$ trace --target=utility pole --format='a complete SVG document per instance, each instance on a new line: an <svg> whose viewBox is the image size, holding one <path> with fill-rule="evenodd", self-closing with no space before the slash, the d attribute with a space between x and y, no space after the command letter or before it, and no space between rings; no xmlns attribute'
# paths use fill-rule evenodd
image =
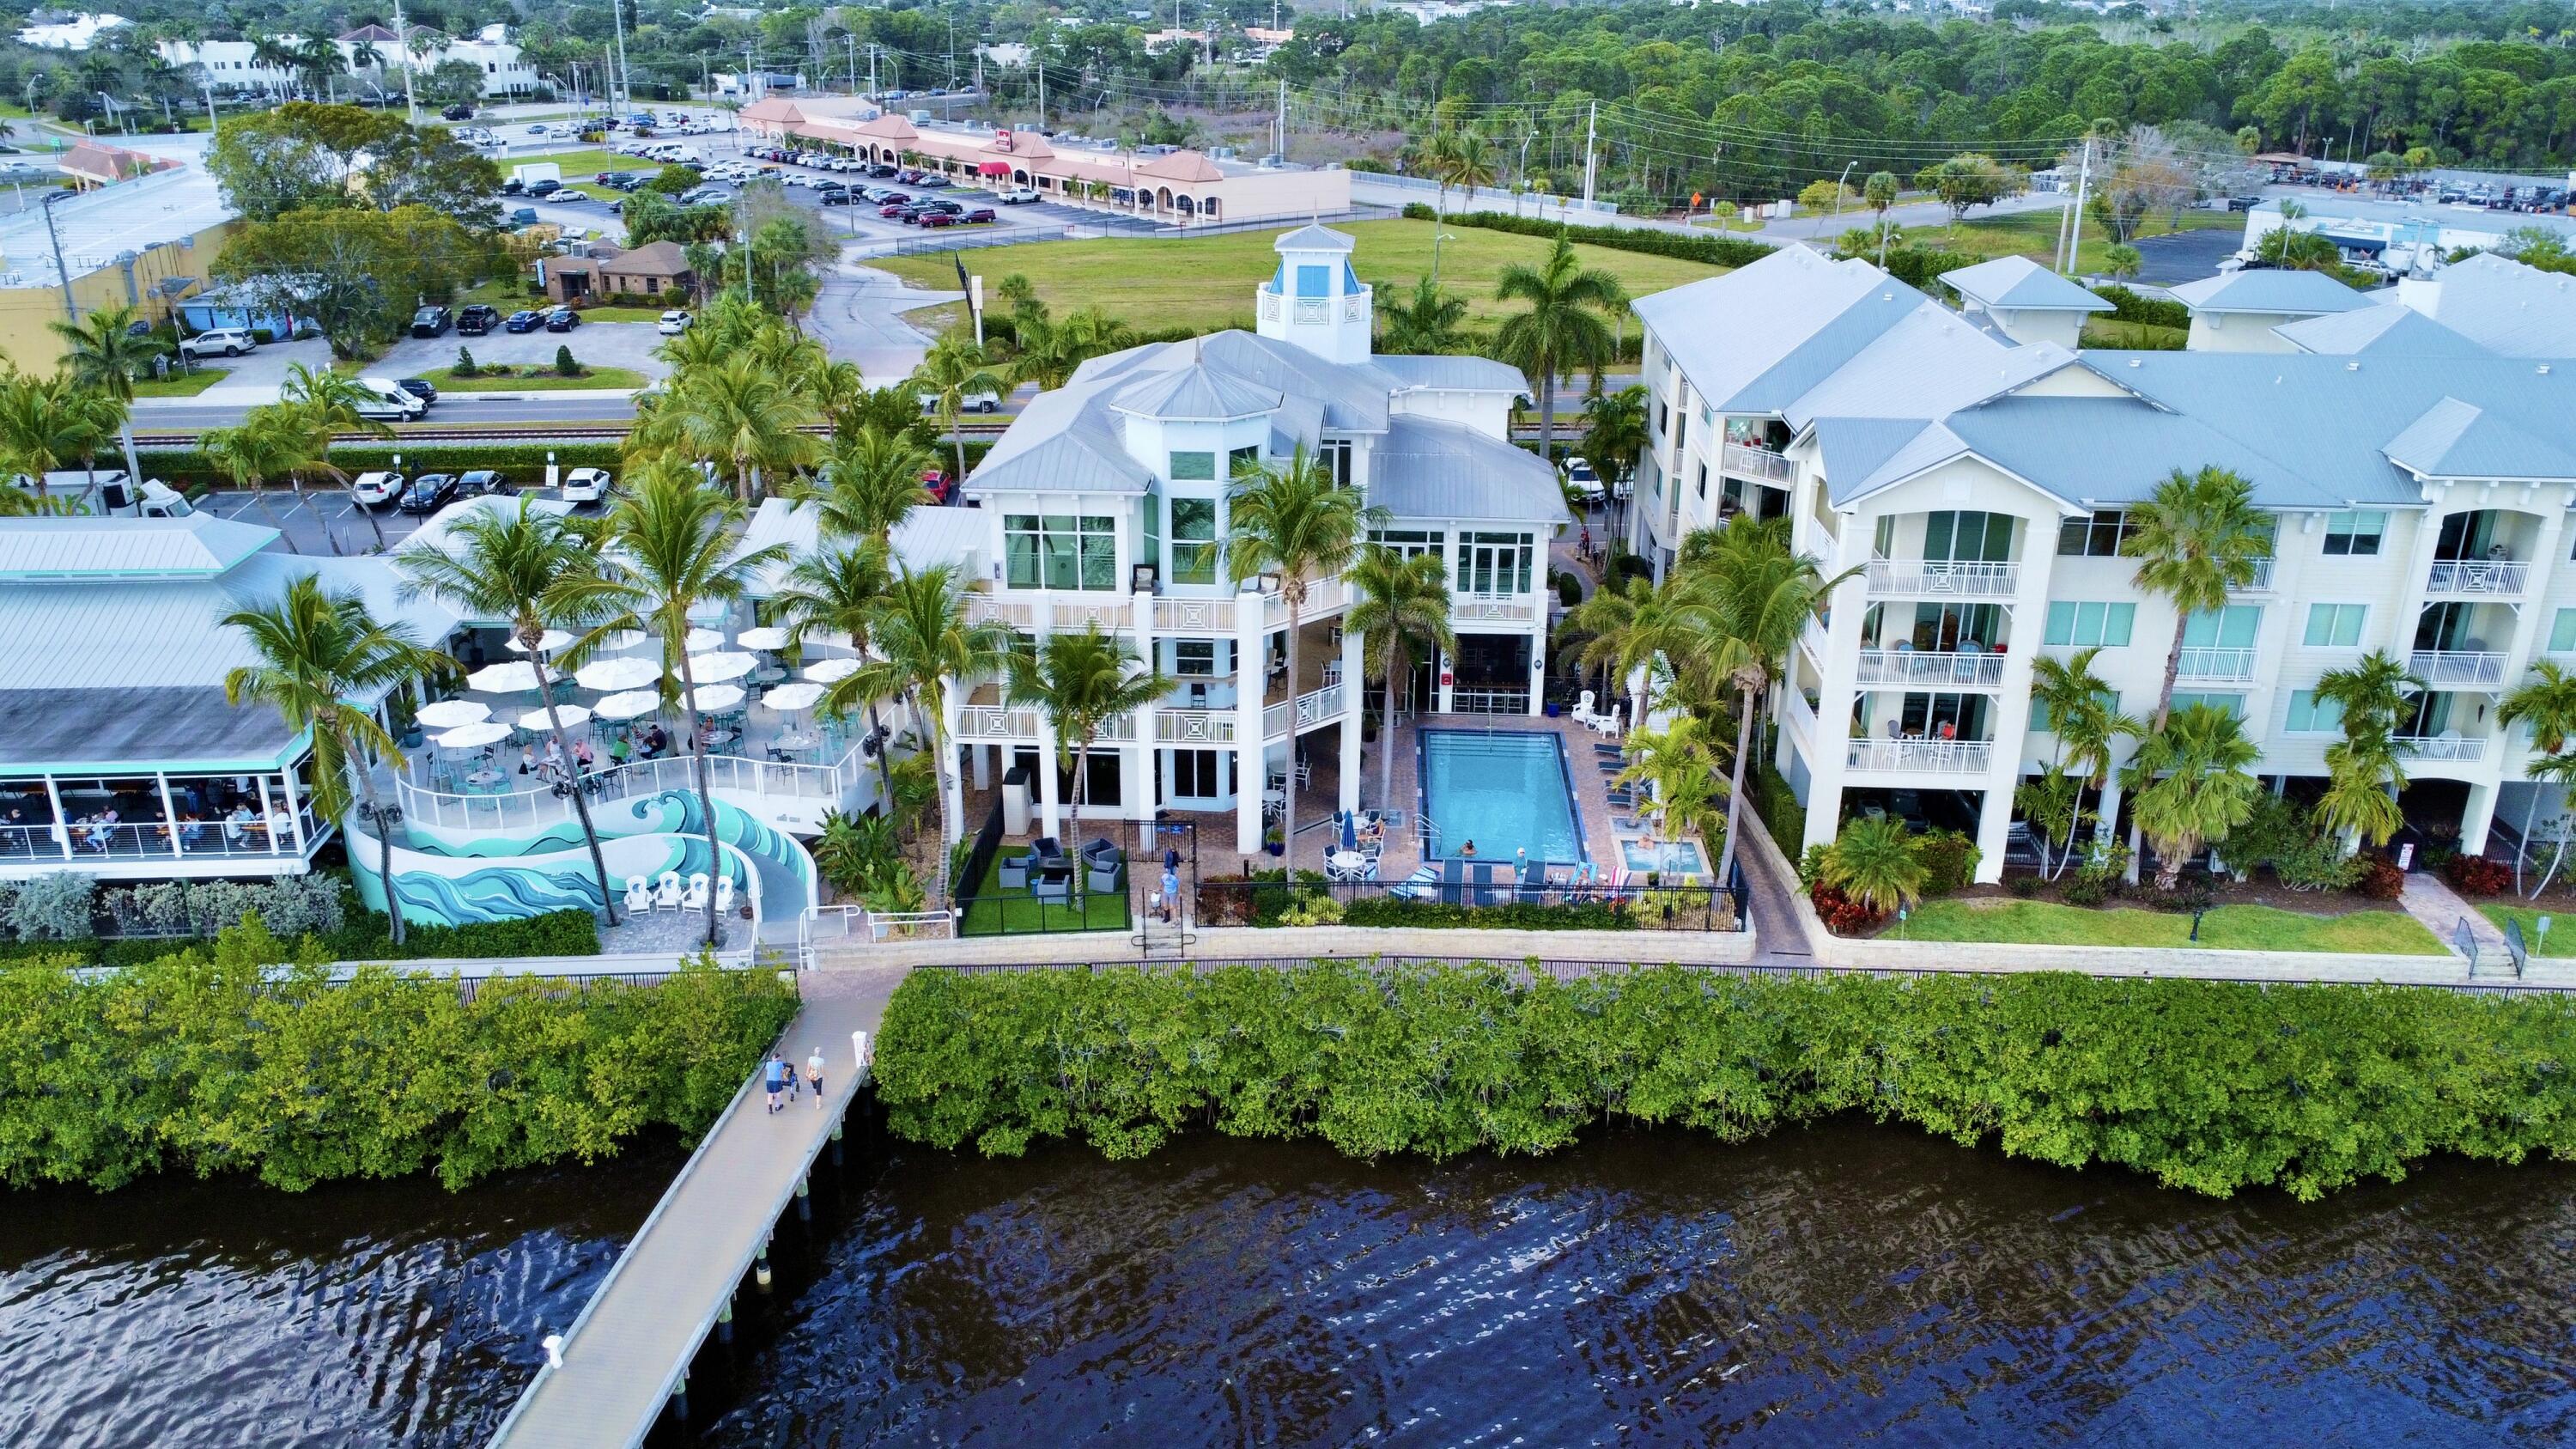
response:
<svg viewBox="0 0 2576 1449"><path fill-rule="evenodd" d="M394 11L397 51L402 67L408 119L415 126L421 121L415 90L414 73L409 42L410 38L404 19L400 0L395 0Z"/></svg>
<svg viewBox="0 0 2576 1449"><path fill-rule="evenodd" d="M617 71L615 94L620 107L615 114L628 114L633 110L631 82L623 36L622 12L624 0L610 0Z"/></svg>
<svg viewBox="0 0 2576 1449"><path fill-rule="evenodd" d="M54 204L68 194L59 190L50 190L43 195L40 201L54 255L68 321L74 325L78 324L79 314L53 210Z"/></svg>
<svg viewBox="0 0 2576 1449"><path fill-rule="evenodd" d="M1583 199L1586 211L1591 210L1595 199L1597 116L1598 103L1594 100L1588 107L1584 170Z"/></svg>
<svg viewBox="0 0 2576 1449"><path fill-rule="evenodd" d="M878 80L878 58L879 46L871 41L870 50L869 94L872 98L882 95Z"/></svg>
<svg viewBox="0 0 2576 1449"><path fill-rule="evenodd" d="M2079 253L2083 210L2089 191L2089 177L2094 141L2087 137L2079 170L2079 183L2068 221L2068 244L2060 274L2070 274L2075 270Z"/></svg>
<svg viewBox="0 0 2576 1449"><path fill-rule="evenodd" d="M1035 62L1037 89L1037 127L1042 132L1046 131L1046 112L1045 77L1042 59Z"/></svg>
<svg viewBox="0 0 2576 1449"><path fill-rule="evenodd" d="M1273 153L1285 160L1288 129L1286 116L1288 99L1286 82L1282 79L1278 84L1278 94Z"/></svg>
<svg viewBox="0 0 2576 1449"><path fill-rule="evenodd" d="M1838 225L1839 213L1842 206L1848 176L1857 165L1856 160L1847 164L1838 178L1833 213L1828 229Z"/></svg>

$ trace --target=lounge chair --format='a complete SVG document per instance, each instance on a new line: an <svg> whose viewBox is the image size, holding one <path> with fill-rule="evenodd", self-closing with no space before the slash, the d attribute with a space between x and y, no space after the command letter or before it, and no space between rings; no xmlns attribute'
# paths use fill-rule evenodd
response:
<svg viewBox="0 0 2576 1449"><path fill-rule="evenodd" d="M1065 853L1060 843L1055 838L1041 836L1032 841L1032 850L1039 863L1045 863L1063 860Z"/></svg>
<svg viewBox="0 0 2576 1449"><path fill-rule="evenodd" d="M1106 857L1113 860L1122 859L1124 854L1117 845L1105 836L1094 840L1083 847L1081 853L1086 862L1098 857Z"/></svg>
<svg viewBox="0 0 2576 1449"><path fill-rule="evenodd" d="M1005 855L1000 864L998 883L1001 889L1026 889L1034 857L1024 854Z"/></svg>
<svg viewBox="0 0 2576 1449"><path fill-rule="evenodd" d="M659 876L653 904L656 910L675 910L680 908L682 897L682 882L680 874L673 870L667 870Z"/></svg>
<svg viewBox="0 0 2576 1449"><path fill-rule="evenodd" d="M732 876L728 873L717 878L715 885L716 909L720 915L728 915L732 912L736 888Z"/></svg>
<svg viewBox="0 0 2576 1449"><path fill-rule="evenodd" d="M1540 862L1525 862L1521 870L1516 891L1516 898L1520 903L1535 904L1543 902L1546 893L1545 868Z"/></svg>
<svg viewBox="0 0 2576 1449"><path fill-rule="evenodd" d="M1453 857L1441 861L1440 896L1442 903L1455 906L1465 904L1464 884L1466 876L1466 861Z"/></svg>
<svg viewBox="0 0 2576 1449"><path fill-rule="evenodd" d="M1388 895L1408 900L1416 900L1425 898L1432 894L1440 879L1440 871L1434 866L1422 865L1403 881L1389 888ZM1371 862L1372 879L1375 863Z"/></svg>
<svg viewBox="0 0 2576 1449"><path fill-rule="evenodd" d="M683 911L703 911L708 907L711 890L711 876L701 871L690 876L680 904Z"/></svg>
<svg viewBox="0 0 2576 1449"><path fill-rule="evenodd" d="M1478 861L1472 865L1470 873L1471 882L1470 903L1479 907L1500 904L1501 896L1495 885L1493 864Z"/></svg>
<svg viewBox="0 0 2576 1449"><path fill-rule="evenodd" d="M1031 881L1030 890L1033 896L1040 901L1069 904L1071 880L1070 874L1042 874Z"/></svg>
<svg viewBox="0 0 2576 1449"><path fill-rule="evenodd" d="M1105 859L1096 858L1087 863L1086 888L1093 893L1110 893L1121 889L1120 875L1123 862L1115 858Z"/></svg>
<svg viewBox="0 0 2576 1449"><path fill-rule="evenodd" d="M625 888L624 908L629 916L647 913L652 909L652 886L644 876L627 876Z"/></svg>

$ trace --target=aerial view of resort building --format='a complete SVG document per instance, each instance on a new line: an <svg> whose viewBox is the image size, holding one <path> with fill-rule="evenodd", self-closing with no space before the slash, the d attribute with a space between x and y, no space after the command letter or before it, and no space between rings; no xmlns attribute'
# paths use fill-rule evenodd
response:
<svg viewBox="0 0 2576 1449"><path fill-rule="evenodd" d="M270 15L142 0L132 13L28 11L0 43L0 1442L732 1449L963 1443L2497 1444L2568 1440L2564 1288L2576 1257L2576 131L2576 6L2080 5L1470 1L1161 12L1089 5L295 4Z"/></svg>

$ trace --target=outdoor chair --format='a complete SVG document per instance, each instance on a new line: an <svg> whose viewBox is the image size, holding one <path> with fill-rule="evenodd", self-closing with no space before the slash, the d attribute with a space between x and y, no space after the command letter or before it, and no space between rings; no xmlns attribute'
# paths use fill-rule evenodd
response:
<svg viewBox="0 0 2576 1449"><path fill-rule="evenodd" d="M681 910L690 912L701 911L708 907L711 888L711 877L706 873L700 872L691 874L681 902Z"/></svg>
<svg viewBox="0 0 2576 1449"><path fill-rule="evenodd" d="M1032 843L1032 849L1038 861L1042 863L1061 861L1065 853L1059 841L1049 835L1036 838Z"/></svg>
<svg viewBox="0 0 2576 1449"><path fill-rule="evenodd" d="M1466 862L1455 857L1444 860L1441 864L1440 900L1445 904L1454 906L1466 904L1464 885L1466 874Z"/></svg>
<svg viewBox="0 0 2576 1449"><path fill-rule="evenodd" d="M1522 867L1515 895L1520 903L1537 904L1543 902L1546 892L1544 867L1539 862L1528 862Z"/></svg>
<svg viewBox="0 0 2576 1449"><path fill-rule="evenodd" d="M1002 857L999 872L999 886L1004 889L1026 889L1029 883L1029 876L1034 856L1021 854Z"/></svg>
<svg viewBox="0 0 2576 1449"><path fill-rule="evenodd" d="M1071 879L1069 874L1050 874L1041 875L1031 882L1031 892L1040 902L1069 903Z"/></svg>
<svg viewBox="0 0 2576 1449"><path fill-rule="evenodd" d="M1121 850L1114 842L1105 837L1095 839L1083 847L1081 853L1086 860L1102 857L1114 859L1122 858Z"/></svg>
<svg viewBox="0 0 2576 1449"><path fill-rule="evenodd" d="M1095 893L1111 893L1120 889L1120 873L1123 862L1114 858L1094 858L1089 862L1086 875L1086 889Z"/></svg>
<svg viewBox="0 0 2576 1449"><path fill-rule="evenodd" d="M729 915L732 911L736 887L732 877L728 874L716 878L715 886L716 908L720 915Z"/></svg>
<svg viewBox="0 0 2576 1449"><path fill-rule="evenodd" d="M626 881L624 905L629 916L647 913L652 909L652 887L644 876L628 876Z"/></svg>
<svg viewBox="0 0 2576 1449"><path fill-rule="evenodd" d="M682 881L678 872L667 870L660 875L654 897L654 906L656 910L679 909L682 898Z"/></svg>

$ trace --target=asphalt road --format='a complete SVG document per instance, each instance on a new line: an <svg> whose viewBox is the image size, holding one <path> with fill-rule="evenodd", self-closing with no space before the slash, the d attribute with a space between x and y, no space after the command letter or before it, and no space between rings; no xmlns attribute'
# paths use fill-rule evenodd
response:
<svg viewBox="0 0 2576 1449"><path fill-rule="evenodd" d="M375 552L380 529L386 550L396 550L426 519L422 516L403 514L392 506L364 511L344 490L307 489L301 497L288 490L271 490L258 494L236 491L213 492L195 504L201 510L220 517L278 528L288 551L314 556L359 555ZM535 498L555 497L553 489L528 488L521 491Z"/></svg>
<svg viewBox="0 0 2576 1449"><path fill-rule="evenodd" d="M424 422L441 426L477 424L523 424L535 422L592 422L624 420L634 416L633 404L629 398L586 398L552 397L522 401L477 398L469 394L448 394L433 406ZM229 426L239 423L249 409L246 405L186 405L174 403L137 409L133 417L138 432L174 431Z"/></svg>

